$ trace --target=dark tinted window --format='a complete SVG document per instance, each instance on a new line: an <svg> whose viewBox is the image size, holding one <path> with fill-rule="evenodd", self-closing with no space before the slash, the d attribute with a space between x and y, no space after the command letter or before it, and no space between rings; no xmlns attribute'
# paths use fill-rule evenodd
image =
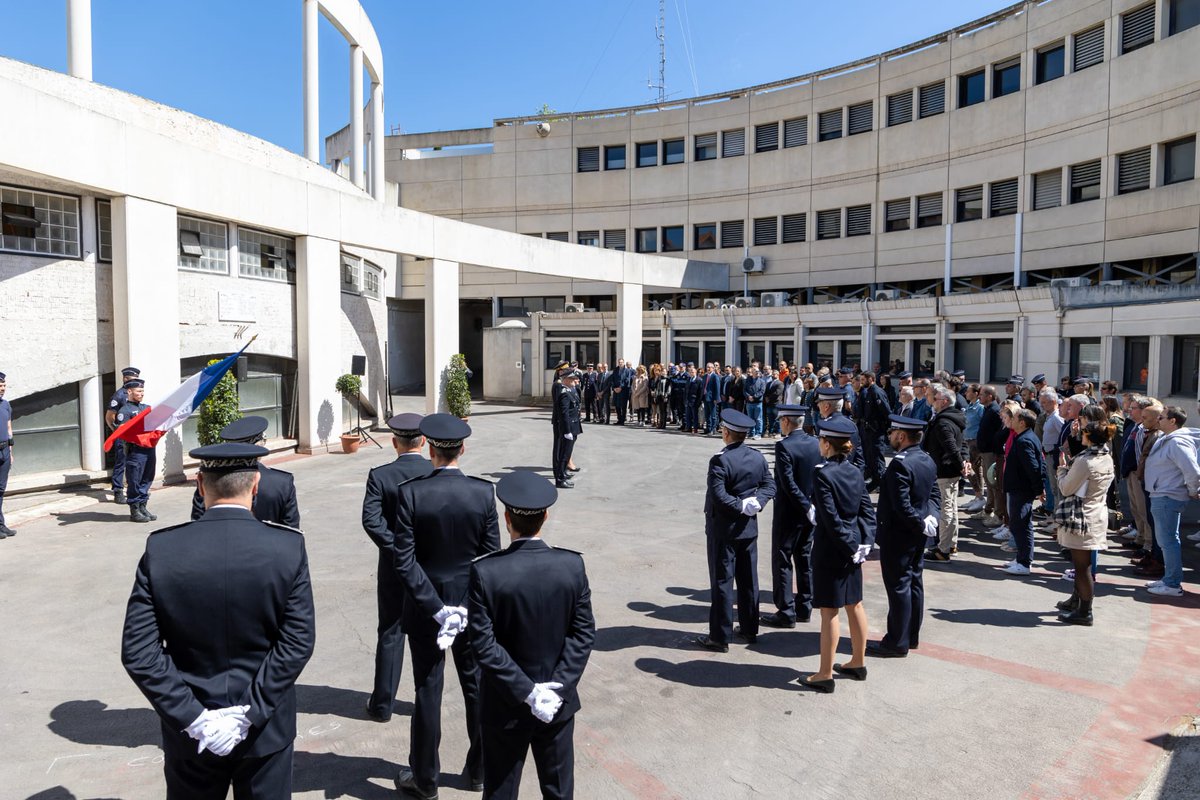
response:
<svg viewBox="0 0 1200 800"><path fill-rule="evenodd" d="M648 167L657 165L657 156L658 146L657 142L650 142L646 143L639 143L636 145L637 161L637 167Z"/></svg>
<svg viewBox="0 0 1200 800"><path fill-rule="evenodd" d="M958 104L960 108L983 102L985 98L985 71L980 69L977 73L959 76L959 93Z"/></svg>
<svg viewBox="0 0 1200 800"><path fill-rule="evenodd" d="M663 140L663 164L670 164L683 163L685 159L684 152L684 139L676 139L672 140Z"/></svg>
<svg viewBox="0 0 1200 800"><path fill-rule="evenodd" d="M1036 56L1036 81L1038 85L1063 76L1065 68L1065 46L1061 43L1052 47L1039 51Z"/></svg>
<svg viewBox="0 0 1200 800"><path fill-rule="evenodd" d="M618 145L616 146L607 146L605 149L605 170L620 170L626 167L626 145Z"/></svg>

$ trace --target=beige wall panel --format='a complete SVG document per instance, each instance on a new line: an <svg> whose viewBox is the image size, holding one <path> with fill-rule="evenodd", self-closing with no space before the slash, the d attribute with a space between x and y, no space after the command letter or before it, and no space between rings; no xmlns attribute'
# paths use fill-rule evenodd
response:
<svg viewBox="0 0 1200 800"><path fill-rule="evenodd" d="M688 168L689 173L688 184L692 196L709 197L721 197L736 193L746 194L748 186L749 155L740 157L724 158L690 164Z"/></svg>
<svg viewBox="0 0 1200 800"><path fill-rule="evenodd" d="M630 177L631 169L604 171L596 173L573 173L571 177L573 205L576 209L605 208L628 205L630 201Z"/></svg>
<svg viewBox="0 0 1200 800"><path fill-rule="evenodd" d="M686 203L688 196L688 167L684 164L674 164L650 168L635 169L630 178L630 199L635 204L651 202L666 202L677 201Z"/></svg>
<svg viewBox="0 0 1200 800"><path fill-rule="evenodd" d="M1109 103L1113 113L1148 106L1152 100L1167 99L1153 95L1175 94L1191 87L1200 79L1200 59L1196 58L1200 50L1200 27L1196 27L1116 58L1111 62L1112 78Z"/></svg>

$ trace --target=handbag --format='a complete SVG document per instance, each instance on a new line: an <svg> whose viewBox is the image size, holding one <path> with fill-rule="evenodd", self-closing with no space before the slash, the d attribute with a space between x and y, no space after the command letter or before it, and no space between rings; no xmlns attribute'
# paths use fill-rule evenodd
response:
<svg viewBox="0 0 1200 800"><path fill-rule="evenodd" d="M1088 532L1088 523L1084 513L1082 496L1086 494L1087 486L1086 480L1078 491L1062 498L1060 502L1056 504L1053 514L1054 522L1059 531L1078 536L1086 536Z"/></svg>

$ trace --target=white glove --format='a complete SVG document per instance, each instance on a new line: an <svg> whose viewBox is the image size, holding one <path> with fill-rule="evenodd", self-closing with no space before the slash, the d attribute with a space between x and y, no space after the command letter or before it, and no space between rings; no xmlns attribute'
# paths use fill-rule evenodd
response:
<svg viewBox="0 0 1200 800"><path fill-rule="evenodd" d="M754 516L762 510L761 505L755 496L742 499L742 513L747 516Z"/></svg>
<svg viewBox="0 0 1200 800"><path fill-rule="evenodd" d="M441 626L437 635L437 644L442 651L449 648L458 634L465 630L467 618L467 609L460 607L445 607L435 616L435 620L444 612L449 611L441 621Z"/></svg>
<svg viewBox="0 0 1200 800"><path fill-rule="evenodd" d="M808 521L812 525L816 525L816 519L815 506L811 504L808 509L807 516Z"/></svg>
<svg viewBox="0 0 1200 800"><path fill-rule="evenodd" d="M570 433L566 433L565 435L564 433L564 438L568 440L573 440L574 438L574 434Z"/></svg>
<svg viewBox="0 0 1200 800"><path fill-rule="evenodd" d="M927 537L935 537L938 535L939 525L939 518L933 515L930 515L924 518L924 529Z"/></svg>
<svg viewBox="0 0 1200 800"><path fill-rule="evenodd" d="M530 707L534 716L543 722L549 724L563 704L563 700L556 690L563 688L563 684L556 682L549 682L545 683L535 683L533 689L525 701Z"/></svg>
<svg viewBox="0 0 1200 800"><path fill-rule="evenodd" d="M856 564L860 564L864 562L871 551L872 545L868 544L864 544L859 546L852 560Z"/></svg>
<svg viewBox="0 0 1200 800"><path fill-rule="evenodd" d="M206 710L184 730L191 737L198 741L197 754L207 749L219 756L228 755L246 736L250 727L250 721L246 715L250 706L234 706L215 710Z"/></svg>

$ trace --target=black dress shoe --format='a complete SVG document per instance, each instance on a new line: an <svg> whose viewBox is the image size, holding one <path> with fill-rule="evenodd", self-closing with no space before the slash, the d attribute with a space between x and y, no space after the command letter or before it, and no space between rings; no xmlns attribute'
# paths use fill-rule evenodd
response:
<svg viewBox="0 0 1200 800"><path fill-rule="evenodd" d="M385 723L389 721L391 717L391 713L378 711L367 705L365 711L369 719L381 723Z"/></svg>
<svg viewBox="0 0 1200 800"><path fill-rule="evenodd" d="M868 642L866 649L866 655L879 658L906 658L907 652L886 646L879 642Z"/></svg>
<svg viewBox="0 0 1200 800"><path fill-rule="evenodd" d="M781 612L776 612L771 614L764 614L760 615L760 624L770 627L777 628L791 629L796 627L796 621L788 617Z"/></svg>
<svg viewBox="0 0 1200 800"><path fill-rule="evenodd" d="M728 644L715 641L705 634L694 639L693 643L697 646L714 652L727 653L729 649Z"/></svg>
<svg viewBox="0 0 1200 800"><path fill-rule="evenodd" d="M812 681L808 676L803 676L797 679L797 683L801 686L821 693L833 693L835 686L834 679Z"/></svg>
<svg viewBox="0 0 1200 800"><path fill-rule="evenodd" d="M0 538L9 537L16 537L17 532L6 525L0 525Z"/></svg>
<svg viewBox="0 0 1200 800"><path fill-rule="evenodd" d="M8 534L6 533L2 530L0 530L0 540L2 540L6 538L8 538Z"/></svg>
<svg viewBox="0 0 1200 800"><path fill-rule="evenodd" d="M744 643L747 644L755 644L757 641L757 633L751 634L747 634L743 632L740 626L734 628L734 636Z"/></svg>
<svg viewBox="0 0 1200 800"><path fill-rule="evenodd" d="M482 776L477 777L468 775L468 781L469 791L476 792L484 792L484 780Z"/></svg>
<svg viewBox="0 0 1200 800"><path fill-rule="evenodd" d="M569 467L568 466L567 471L574 474L574 473L578 473L582 471L582 468L576 467Z"/></svg>
<svg viewBox="0 0 1200 800"><path fill-rule="evenodd" d="M437 800L438 796L437 786L435 786L430 790L422 790L417 786L415 776L410 768L401 768L395 780L395 786L402 796L414 797L420 800Z"/></svg>
<svg viewBox="0 0 1200 800"><path fill-rule="evenodd" d="M850 677L858 681L865 681L867 676L867 667L849 667L839 664L834 664L833 669L836 673Z"/></svg>
<svg viewBox="0 0 1200 800"><path fill-rule="evenodd" d="M574 488L573 482L569 480L561 480L555 482L556 488L563 489L567 489Z"/></svg>

